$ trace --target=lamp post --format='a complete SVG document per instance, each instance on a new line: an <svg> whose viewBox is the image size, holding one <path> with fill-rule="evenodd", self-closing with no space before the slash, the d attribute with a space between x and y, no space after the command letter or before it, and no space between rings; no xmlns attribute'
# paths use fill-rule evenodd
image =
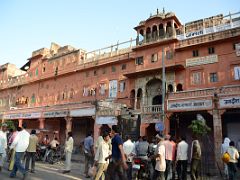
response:
<svg viewBox="0 0 240 180"><path fill-rule="evenodd" d="M163 46L162 49L162 121L165 126L165 90L166 92L165 86L166 82L165 73L165 66L164 55L165 57L164 50L165 50Z"/></svg>

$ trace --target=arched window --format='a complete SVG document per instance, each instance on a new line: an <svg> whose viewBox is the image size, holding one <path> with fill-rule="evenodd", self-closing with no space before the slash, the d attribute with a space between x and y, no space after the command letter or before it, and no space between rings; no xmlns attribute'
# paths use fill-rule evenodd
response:
<svg viewBox="0 0 240 180"><path fill-rule="evenodd" d="M160 24L159 27L159 36L160 38L164 38L165 36L164 31L163 24Z"/></svg>
<svg viewBox="0 0 240 180"><path fill-rule="evenodd" d="M148 27L146 33L146 40L148 43L151 39L151 29L152 28Z"/></svg>
<svg viewBox="0 0 240 180"><path fill-rule="evenodd" d="M168 37L172 37L173 33L172 31L171 22L168 22L166 28L166 30L167 34L166 32L167 36Z"/></svg>
<svg viewBox="0 0 240 180"><path fill-rule="evenodd" d="M142 90L143 89L139 88L137 94L137 107L135 108L140 109L142 97Z"/></svg>
<svg viewBox="0 0 240 180"><path fill-rule="evenodd" d="M135 89L131 90L130 95L130 105L133 109L134 108L135 98L135 90L133 90Z"/></svg>
<svg viewBox="0 0 240 180"><path fill-rule="evenodd" d="M168 86L168 92L173 92L173 86L174 85L170 84Z"/></svg>
<svg viewBox="0 0 240 180"><path fill-rule="evenodd" d="M31 99L31 103L35 103L36 101L35 94L32 94Z"/></svg>
<svg viewBox="0 0 240 180"><path fill-rule="evenodd" d="M178 83L180 84L177 84L177 91L183 91L183 87L182 84Z"/></svg>
<svg viewBox="0 0 240 180"><path fill-rule="evenodd" d="M158 26L154 25L152 31L152 36L153 40L156 40L157 38L157 27Z"/></svg>

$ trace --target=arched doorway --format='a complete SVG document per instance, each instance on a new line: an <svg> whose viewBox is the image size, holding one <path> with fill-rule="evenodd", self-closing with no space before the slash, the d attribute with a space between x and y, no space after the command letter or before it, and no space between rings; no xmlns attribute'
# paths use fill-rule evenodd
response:
<svg viewBox="0 0 240 180"><path fill-rule="evenodd" d="M137 107L135 108L140 109L141 108L142 94L142 90L143 89L139 88L137 94Z"/></svg>
<svg viewBox="0 0 240 180"><path fill-rule="evenodd" d="M135 98L135 90L133 90L135 89L131 90L130 95L130 104L131 108L135 109L134 108Z"/></svg>
<svg viewBox="0 0 240 180"><path fill-rule="evenodd" d="M161 96L162 92L162 81L160 79L154 78L149 81L148 82L146 85L146 93L147 105L156 105L158 104L153 104L153 100L155 96L156 98L157 99L156 95L157 96Z"/></svg>

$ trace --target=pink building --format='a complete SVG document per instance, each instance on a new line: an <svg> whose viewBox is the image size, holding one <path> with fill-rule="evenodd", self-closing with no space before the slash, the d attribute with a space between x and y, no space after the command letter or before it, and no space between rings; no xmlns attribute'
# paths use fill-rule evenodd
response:
<svg viewBox="0 0 240 180"><path fill-rule="evenodd" d="M28 61L17 74L11 73L17 69L6 64L0 67L0 117L1 121L12 120L20 123L27 122L29 128L43 129L50 134L56 133L63 143L67 131L73 131L78 146L83 139L87 131L93 131L96 139L102 124L120 124L124 135L129 134L135 137L139 135L146 135L150 138L157 133L155 129L155 124L161 122L165 125L164 132L169 132L177 138L182 134L186 134L189 142L191 138L191 132L188 127L199 113L204 118L208 126L212 129L209 138L215 149L215 156L219 156L223 135L228 135L233 141L238 141L238 129L240 129L240 20L239 13L223 16L222 14L182 24L174 13L158 12L140 23L134 28L138 34L136 39L125 42L90 52L68 46L61 47L53 42L49 49L43 48L33 52ZM162 57L164 57L164 75L163 71ZM165 89L161 85L165 83Z"/></svg>

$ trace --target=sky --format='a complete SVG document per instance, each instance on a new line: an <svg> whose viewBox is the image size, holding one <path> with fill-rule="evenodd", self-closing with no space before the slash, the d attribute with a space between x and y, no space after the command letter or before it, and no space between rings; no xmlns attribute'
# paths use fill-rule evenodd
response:
<svg viewBox="0 0 240 180"><path fill-rule="evenodd" d="M150 15L156 13L157 7L161 12L164 6L166 12L174 12L181 22L184 23L216 15L221 13L225 15L231 12L240 12L240 1L238 0L147 0L57 0L0 0L0 65L10 62L17 65L19 68L24 65L31 56L32 51L45 47L49 49L52 41L62 46L69 45L89 51L109 46L118 42L123 42L136 37L136 33L133 28L138 25L140 21L147 19Z"/></svg>

